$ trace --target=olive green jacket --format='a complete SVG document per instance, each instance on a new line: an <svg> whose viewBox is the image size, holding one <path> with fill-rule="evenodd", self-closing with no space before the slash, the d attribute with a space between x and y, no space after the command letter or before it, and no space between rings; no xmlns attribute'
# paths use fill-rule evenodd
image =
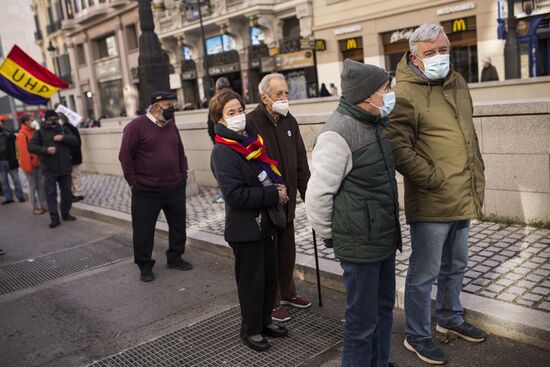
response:
<svg viewBox="0 0 550 367"><path fill-rule="evenodd" d="M473 109L471 96L466 82L463 77L452 69L443 81L431 81L424 77L421 71L408 61L408 52L398 65L396 73L396 105L390 116L390 127L386 129L386 135L391 145L397 170L404 176L405 190L405 210L408 223L423 221L437 222L473 219L481 215L485 183L483 162L473 122Z"/></svg>

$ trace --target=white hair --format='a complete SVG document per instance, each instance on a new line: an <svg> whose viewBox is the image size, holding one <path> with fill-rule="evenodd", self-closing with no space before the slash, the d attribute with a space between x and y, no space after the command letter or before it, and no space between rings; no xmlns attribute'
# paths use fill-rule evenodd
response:
<svg viewBox="0 0 550 367"><path fill-rule="evenodd" d="M413 55L417 55L418 51L417 42L434 42L440 34L444 34L447 39L447 43L449 43L448 39L442 26L437 24L432 24L428 23L422 25L417 28L411 36L409 40L409 44L410 50Z"/></svg>
<svg viewBox="0 0 550 367"><path fill-rule="evenodd" d="M270 94L271 90L270 81L274 79L278 79L285 80L285 76L279 73L272 73L263 77L259 84L258 89L259 95L266 94Z"/></svg>

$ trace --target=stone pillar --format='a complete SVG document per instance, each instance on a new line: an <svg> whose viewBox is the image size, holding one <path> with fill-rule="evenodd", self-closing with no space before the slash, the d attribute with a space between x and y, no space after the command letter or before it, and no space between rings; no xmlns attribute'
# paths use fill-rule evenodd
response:
<svg viewBox="0 0 550 367"><path fill-rule="evenodd" d="M73 42L68 42L67 47L68 45L68 51L71 68L72 75L73 85L76 91L76 110L81 116L85 116L85 106L82 104L86 101L83 101L82 92L80 86L80 82L78 68L79 68L77 60L75 53L75 47Z"/></svg>
<svg viewBox="0 0 550 367"><path fill-rule="evenodd" d="M123 87L124 103L127 116L133 116L133 115L139 107L137 101L135 101L133 97L136 93L133 93L134 87L132 82L129 68L129 64L127 54L128 50L126 40L124 34L124 30L123 25L119 20L119 26L116 32L117 42L119 46L119 62L121 67Z"/></svg>
<svg viewBox="0 0 550 367"><path fill-rule="evenodd" d="M92 54L92 49L91 40L86 36L84 43L84 46L86 63L89 69L89 80L90 90L92 93L93 108L94 114L93 118L97 119L100 117L102 112L100 106L100 98L98 85L95 71L95 67Z"/></svg>

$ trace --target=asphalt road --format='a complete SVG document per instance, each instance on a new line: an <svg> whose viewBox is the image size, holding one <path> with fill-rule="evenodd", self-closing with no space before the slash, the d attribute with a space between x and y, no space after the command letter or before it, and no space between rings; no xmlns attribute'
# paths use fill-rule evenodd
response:
<svg viewBox="0 0 550 367"><path fill-rule="evenodd" d="M186 326L207 316L222 312L237 305L232 259L218 256L189 247L184 257L196 267L188 273L165 268L164 252L167 247L167 239L157 238L155 251L157 279L151 283L143 283L138 280L139 273L131 258L0 296L0 366L82 366ZM7 251L0 258L0 277L6 265L89 244L99 239L115 235L131 238L131 234L127 229L79 217L76 222L64 223L58 228L49 230L47 216L32 216L28 203L0 206L0 247ZM503 338L491 336L485 343L474 345L461 340L452 339L442 346L451 358L450 366L525 366L534 367L550 365L550 353L539 349ZM404 320L403 313L396 310L391 359L402 366L426 366L402 347ZM339 320L343 319L345 295L324 288L324 307L319 309L315 303L313 308ZM303 361L305 366L338 366L342 345L337 345L313 359ZM316 285L299 282L298 287L307 296L316 300Z"/></svg>

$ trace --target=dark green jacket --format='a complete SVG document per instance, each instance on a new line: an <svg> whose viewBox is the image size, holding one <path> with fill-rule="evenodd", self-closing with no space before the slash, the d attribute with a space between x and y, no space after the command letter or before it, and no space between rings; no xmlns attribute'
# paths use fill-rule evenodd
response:
<svg viewBox="0 0 550 367"><path fill-rule="evenodd" d="M408 223L420 221L439 222L473 219L481 215L485 187L484 166L474 125L472 101L467 83L461 75L452 69L443 81L430 81L423 77L416 67L407 62L408 52L397 67L396 78L396 105L390 116L390 125L386 133L392 147L397 169L404 177L405 191L405 210Z"/></svg>
<svg viewBox="0 0 550 367"><path fill-rule="evenodd" d="M336 133L339 137L332 135L334 139L344 139L351 155L351 168L342 180L333 200L332 224L331 233L336 258L352 262L363 263L379 262L391 256L402 244L399 217L398 198L394 164L390 148L384 135L382 123L377 117L371 115L370 121L360 121L338 109L329 119L321 130L319 136L327 132ZM315 221L320 211L329 210L330 205L316 208L326 195L322 189L334 174L328 173L325 180L321 161L316 168L316 162L323 158L316 156L314 148L312 165L313 174L308 187L308 198L306 202L306 208L310 222L314 228L323 226ZM328 154L343 154L336 151ZM319 153L323 149L316 146Z"/></svg>

